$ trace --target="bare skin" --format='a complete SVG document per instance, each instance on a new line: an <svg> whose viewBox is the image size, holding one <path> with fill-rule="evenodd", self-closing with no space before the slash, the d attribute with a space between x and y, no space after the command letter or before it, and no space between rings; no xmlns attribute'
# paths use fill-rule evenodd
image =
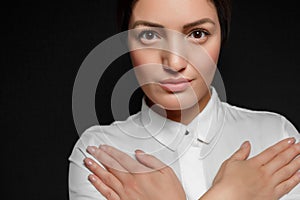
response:
<svg viewBox="0 0 300 200"><path fill-rule="evenodd" d="M296 171L300 170L300 158L296 158L300 153L300 144L294 144L296 139L288 138L275 144L253 158L247 159L249 155L251 146L249 142L245 142L233 155L224 162L215 178L212 186L199 200L212 200L216 199L229 200L277 200L294 188L300 181L300 173ZM88 152L104 165L106 169L100 166L91 159L87 157L84 161L87 167L92 173L89 178L94 187L104 196L109 200L125 200L140 199L147 200L158 199L186 200L184 191L173 170L154 157L146 154L139 150L135 152L137 161L133 159L126 154L112 147L104 145L99 148L95 147L89 147ZM138 171L145 171L145 170L153 172L143 173L131 173ZM117 171L115 168L122 169ZM108 166L116 166L112 168Z"/></svg>
<svg viewBox="0 0 300 200"><path fill-rule="evenodd" d="M290 138L280 142L252 158L248 159L251 145L247 142L229 158L223 163L210 189L199 199L204 200L213 200L218 199L227 200L273 200L278 199L295 187L300 181L300 176L297 172L300 168L300 159L296 158L300 153L300 144L294 144L295 140ZM136 69L144 65L155 64L155 68L148 67L141 69L137 79L150 80L151 84L140 85L146 95L148 107L154 104L160 105L156 113L165 113L167 118L187 125L203 110L210 98L209 88L211 77L214 73L214 68L204 63L200 70L189 61L175 54L157 49L130 51L132 63ZM87 167L93 173L88 177L96 189L109 200L153 200L167 199L178 200L186 200L185 193L173 170L154 157L146 154L141 151L136 151L136 160L112 147L104 145L99 148L90 146L88 150L104 167L100 166L91 159L87 158L84 161ZM164 41L168 41L170 46L178 44L157 30L157 26L167 29L176 31L184 35L189 48L196 46L204 49L208 58L216 65L218 60L221 46L221 30L217 10L211 1L205 0L139 0L133 7L129 27L137 31L138 41L128 37L128 42L132 47L136 43L145 45L154 44ZM164 84L166 80L171 79L176 82L179 78L184 78L191 84L187 88L178 90L178 83ZM194 51L184 51L186 58L195 57ZM147 173L135 173L138 171L152 171ZM195 95L196 99L190 98L191 94ZM185 109L180 106L184 105Z"/></svg>
<svg viewBox="0 0 300 200"><path fill-rule="evenodd" d="M131 50L130 55L134 67L138 72L137 77L142 89L146 95L148 106L158 105L156 113L166 113L168 119L186 124L189 124L204 108L210 99L210 93L209 89L219 56L221 45L221 30L217 12L212 2L205 0L139 0L133 7L129 25L129 29L134 29L136 33L134 37L128 36L128 42ZM173 89L179 85L177 81L181 78L190 84L185 89ZM164 44L170 47L167 51L158 48L148 49L150 47ZM183 36L183 42L177 40L178 35L167 30L171 30ZM173 80L173 84L162 84L170 79ZM137 45L141 49L133 50ZM142 84L147 81L150 84ZM197 49L196 51L187 49Z"/></svg>

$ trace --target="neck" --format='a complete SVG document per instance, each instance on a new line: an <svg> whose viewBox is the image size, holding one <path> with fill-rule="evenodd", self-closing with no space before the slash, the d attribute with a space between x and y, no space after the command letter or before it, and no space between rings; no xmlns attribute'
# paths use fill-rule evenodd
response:
<svg viewBox="0 0 300 200"><path fill-rule="evenodd" d="M206 94L194 105L186 109L182 110L165 110L162 108L157 106L153 106L152 109L153 110L157 113L173 121L179 122L186 125L190 123L205 107L209 101L211 97L209 90L207 90ZM154 103L152 102L147 98L146 101L148 106L151 107Z"/></svg>

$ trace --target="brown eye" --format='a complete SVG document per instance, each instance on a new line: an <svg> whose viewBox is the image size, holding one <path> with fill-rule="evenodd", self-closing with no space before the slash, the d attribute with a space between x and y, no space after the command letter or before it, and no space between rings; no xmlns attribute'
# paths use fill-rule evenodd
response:
<svg viewBox="0 0 300 200"><path fill-rule="evenodd" d="M205 35L206 34L202 31L196 30L198 31L194 31L192 34L193 37L198 39L204 37Z"/></svg>
<svg viewBox="0 0 300 200"><path fill-rule="evenodd" d="M191 32L188 36L189 39L194 42L198 44L201 44L205 42L208 38L208 36L211 34L207 31L202 29L198 29L191 31Z"/></svg>
<svg viewBox="0 0 300 200"><path fill-rule="evenodd" d="M139 34L139 38L142 39L147 40L151 40L158 39L159 38L155 32L150 30L145 30L147 31L143 31Z"/></svg>
<svg viewBox="0 0 300 200"><path fill-rule="evenodd" d="M148 40L150 40L154 39L155 35L155 34L149 31L145 33L144 34L144 38Z"/></svg>
<svg viewBox="0 0 300 200"><path fill-rule="evenodd" d="M138 40L142 43L146 45L154 44L156 42L160 39L162 39L158 36L160 35L155 31L150 30L146 30L142 31L139 35L138 33Z"/></svg>

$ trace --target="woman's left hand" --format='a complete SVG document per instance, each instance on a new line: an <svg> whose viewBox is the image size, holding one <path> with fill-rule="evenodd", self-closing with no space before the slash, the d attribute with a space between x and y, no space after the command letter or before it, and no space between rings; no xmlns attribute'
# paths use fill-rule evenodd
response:
<svg viewBox="0 0 300 200"><path fill-rule="evenodd" d="M106 198L109 200L130 200L134 199L153 200L153 199L160 200L170 199L175 200L185 200L186 198L185 193L178 178L171 168L167 166L156 158L141 151L136 151L136 155L137 161L126 154L110 146L103 145L99 148L95 147L88 147L88 152L102 164L104 165L105 169L97 164L97 163L88 157L84 161L86 166L92 173L88 178L96 189Z"/></svg>

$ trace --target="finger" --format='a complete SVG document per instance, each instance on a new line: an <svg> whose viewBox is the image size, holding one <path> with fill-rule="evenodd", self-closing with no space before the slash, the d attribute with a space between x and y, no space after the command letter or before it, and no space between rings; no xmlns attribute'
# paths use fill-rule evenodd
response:
<svg viewBox="0 0 300 200"><path fill-rule="evenodd" d="M279 142L263 151L263 152L252 158L250 159L252 160L259 165L263 165L267 163L271 160L277 155L288 148L295 143L295 138L288 138Z"/></svg>
<svg viewBox="0 0 300 200"><path fill-rule="evenodd" d="M127 154L111 146L106 145L102 145L101 144L100 149L104 151L110 156L118 162L120 166L121 166L127 171L131 173L139 173L147 171L150 169L144 166L134 159Z"/></svg>
<svg viewBox="0 0 300 200"><path fill-rule="evenodd" d="M123 186L121 182L111 173L106 170L91 159L89 158L85 158L84 161L85 164L88 169L96 176L100 179L102 183L100 184L104 184L108 187L114 190L117 194L121 194L123 191Z"/></svg>
<svg viewBox="0 0 300 200"><path fill-rule="evenodd" d="M251 142L247 141L245 142L241 145L241 147L228 159L231 160L243 160L247 159L250 153L251 147L250 143Z"/></svg>
<svg viewBox="0 0 300 200"><path fill-rule="evenodd" d="M132 175L125 169L125 168L120 165L118 161L117 161L111 156L99 148L95 147L88 147L87 149L94 157L95 158L107 169L107 171L111 173L118 179L123 183L125 181L129 179L129 177L127 177Z"/></svg>
<svg viewBox="0 0 300 200"><path fill-rule="evenodd" d="M286 166L282 168L273 175L272 177L274 184L274 185L278 185L278 184L287 180L292 176L299 170L300 170L300 157L299 157L295 159L290 163Z"/></svg>
<svg viewBox="0 0 300 200"><path fill-rule="evenodd" d="M114 158L109 155L104 151L103 150L93 146L89 146L87 149L88 152L102 164L106 167L112 168L117 170L120 171L127 172L127 170L118 163Z"/></svg>
<svg viewBox="0 0 300 200"><path fill-rule="evenodd" d="M288 193L296 186L300 183L300 172L296 172L298 173L295 173L292 177L287 180L283 182L275 188L275 192L277 197L279 198Z"/></svg>
<svg viewBox="0 0 300 200"><path fill-rule="evenodd" d="M166 164L165 164L154 156L147 154L140 150L136 150L135 153L136 153L135 155L138 161L147 167L151 169L158 170L162 169L162 168L166 167Z"/></svg>
<svg viewBox="0 0 300 200"><path fill-rule="evenodd" d="M275 157L275 158L263 166L269 174L273 174L274 173L291 162L294 158L300 154L300 143L299 143L291 146L287 149L276 156Z"/></svg>
<svg viewBox="0 0 300 200"><path fill-rule="evenodd" d="M96 176L92 174L88 176L88 179L97 190L108 200L120 200L120 198L117 193L105 184Z"/></svg>

